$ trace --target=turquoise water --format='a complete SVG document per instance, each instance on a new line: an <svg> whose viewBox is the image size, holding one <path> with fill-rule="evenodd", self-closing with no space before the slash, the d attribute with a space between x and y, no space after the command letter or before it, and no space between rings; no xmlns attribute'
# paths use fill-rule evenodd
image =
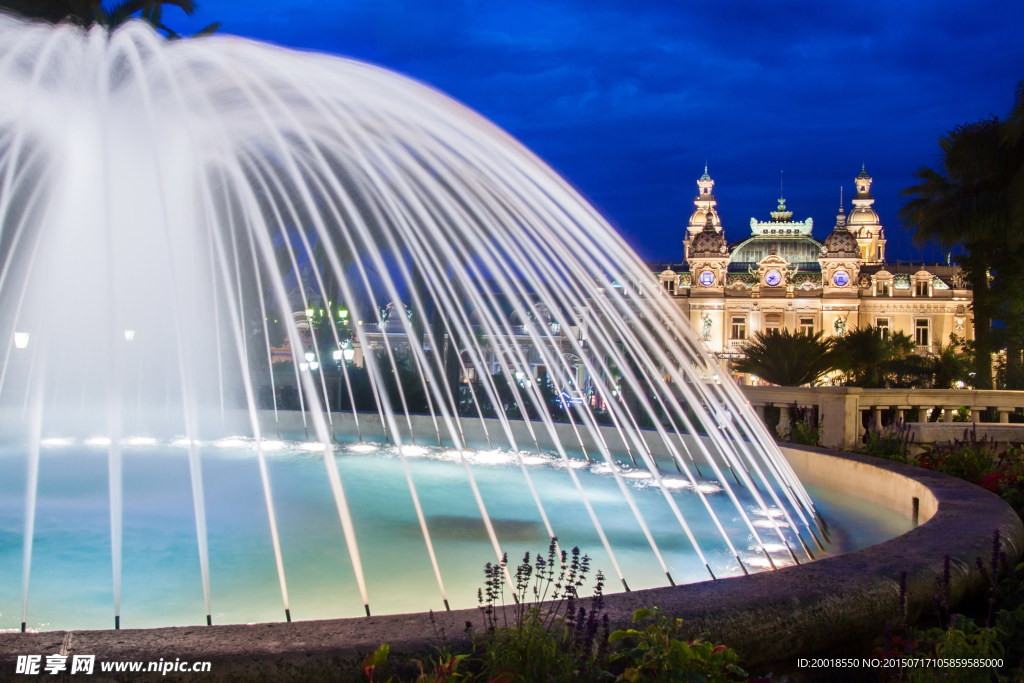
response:
<svg viewBox="0 0 1024 683"><path fill-rule="evenodd" d="M40 463L37 514L27 619L30 630L108 628L114 623L106 448L78 443L44 446ZM170 444L125 446L122 628L206 623L186 450ZM203 444L201 451L209 536L213 623L282 621L284 613L257 464L250 443L235 441ZM267 455L293 619L314 619L362 615L364 610L326 476L323 453L299 443L278 443ZM333 451L349 501L366 577L370 606L375 614L439 610L443 605L398 455L382 449L362 454L341 446ZM458 453L437 449L407 459L428 521L451 607L475 607L484 564L495 559ZM548 538L522 472L509 453L472 454L472 470L503 547L514 565L526 551L546 550ZM607 466L573 462L631 589L666 585L666 578ZM22 569L27 455L24 448L8 447L0 453L0 630L21 627ZM558 459L532 454L527 467L562 547L579 546L608 577L607 591L622 590L616 574L565 467ZM866 506L841 493L810 489L810 494L832 527L832 553L874 544L910 529L909 521L876 506ZM709 579L666 503L662 491L640 473L624 469L625 479L677 583ZM741 572L695 494L679 478L668 476L670 491L695 531L717 577ZM704 488L742 556L758 564L752 536L716 481L706 480ZM779 518L752 514L759 527ZM780 565L788 562L786 553L772 553Z"/></svg>

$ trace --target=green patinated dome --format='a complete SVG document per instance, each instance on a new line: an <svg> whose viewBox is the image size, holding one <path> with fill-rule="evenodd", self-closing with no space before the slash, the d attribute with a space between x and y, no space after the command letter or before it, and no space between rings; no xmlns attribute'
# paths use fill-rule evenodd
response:
<svg viewBox="0 0 1024 683"><path fill-rule="evenodd" d="M731 252L730 263L743 263L756 264L773 252L790 263L813 263L817 265L822 248L822 244L811 236L789 236L781 237L758 235L749 238L735 245Z"/></svg>

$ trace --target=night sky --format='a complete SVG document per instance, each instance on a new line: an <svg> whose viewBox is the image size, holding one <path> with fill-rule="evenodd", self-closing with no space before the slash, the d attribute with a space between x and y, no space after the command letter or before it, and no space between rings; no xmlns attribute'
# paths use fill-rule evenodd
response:
<svg viewBox="0 0 1024 683"><path fill-rule="evenodd" d="M216 20L223 23L222 31L296 48L341 54L383 65L436 87L492 119L534 151L579 189L648 261L680 260L681 238L706 158L729 242L748 236L750 216L766 220L779 194L780 171L784 171L785 195L796 219L815 218L815 235L821 240L833 226L840 184L848 196L863 162L875 180L876 205L887 231L890 258L944 258L938 249L918 250L897 218L901 188L913 183L914 170L937 162L939 136L957 124L1009 112L1016 82L1024 76L1024 3L1017 0L865 2L719 2L592 0L333 0L286 0L282 2L203 0L191 23L168 9L166 21L183 33Z"/></svg>

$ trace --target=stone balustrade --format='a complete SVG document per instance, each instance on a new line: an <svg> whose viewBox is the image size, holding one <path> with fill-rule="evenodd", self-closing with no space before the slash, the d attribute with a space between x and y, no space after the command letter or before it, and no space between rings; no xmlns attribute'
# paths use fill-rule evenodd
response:
<svg viewBox="0 0 1024 683"><path fill-rule="evenodd" d="M860 443L868 424L883 425L886 418L922 425L915 433L925 438L950 431L925 427L937 410L940 422L951 422L966 407L972 422L985 425L985 413L997 417L997 423L1008 424L1012 413L1024 409L1024 391L932 389L876 389L852 387L793 387L741 386L744 395L764 420L766 406L781 408L779 430L788 428L788 407L815 408L822 431L822 445L850 450ZM1024 441L1024 425L1020 425L1020 436L1014 440L1005 437L1014 427L992 428L993 433L999 432L999 441ZM986 427L980 425L979 437Z"/></svg>

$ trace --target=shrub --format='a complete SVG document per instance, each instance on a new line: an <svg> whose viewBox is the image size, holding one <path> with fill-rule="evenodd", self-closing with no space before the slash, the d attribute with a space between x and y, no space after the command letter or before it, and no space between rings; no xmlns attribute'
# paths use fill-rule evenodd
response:
<svg viewBox="0 0 1024 683"><path fill-rule="evenodd" d="M874 656L908 660L905 667L885 670L883 680L916 681L960 681L1023 680L1021 665L1024 660L1024 564L1018 565L1014 572L1007 572L1005 552L1000 532L994 531L991 555L986 559L976 557L976 566L987 582L987 590L980 598L960 606L966 610L963 614L951 613L949 603L951 572L947 555L943 576L936 581L936 594L933 600L935 612L931 627L912 627L905 623L890 625ZM1004 668L997 671L987 668L956 668L955 661L966 659L1002 659ZM900 599L904 620L906 616L905 594L906 573L901 578ZM948 661L952 666L941 666Z"/></svg>
<svg viewBox="0 0 1024 683"><path fill-rule="evenodd" d="M589 610L580 604L579 593L591 568L589 558L574 547L570 552L560 551L553 537L546 554L526 555L511 575L506 555L500 562L486 564L483 588L478 591L479 606L483 613L485 630L473 638L473 651L468 654L439 650L436 657L389 662L390 647L386 643L362 660L363 672L369 683L403 681L438 683L461 680L494 683L531 683L539 681L769 681L770 677L750 678L739 666L736 651L703 638L684 640L682 620L662 614L656 607L637 610L633 616L633 627L609 633L609 622L603 606L603 574L596 572L594 594ZM506 598L517 602L508 606Z"/></svg>
<svg viewBox="0 0 1024 683"><path fill-rule="evenodd" d="M599 570L595 578L593 603L589 610L579 604L579 590L584 584L590 569L590 559L575 546L570 553L558 549L557 539L552 538L546 555L536 554L532 562L529 552L515 569L514 586L510 586L515 603L511 608L504 608L508 570L507 554L498 564L486 564L484 587L478 591L478 601L484 616L486 632L476 639L481 674L490 681L599 680L603 662L607 658L608 618L603 609L603 575Z"/></svg>
<svg viewBox="0 0 1024 683"><path fill-rule="evenodd" d="M863 444L857 451L864 454L888 459L900 462L911 462L910 447L912 441L910 428L904 421L898 420L885 427L878 427L870 425L865 435Z"/></svg>
<svg viewBox="0 0 1024 683"><path fill-rule="evenodd" d="M814 425L810 422L801 421L793 423L787 440L793 443L804 445L816 446L820 443L821 433L821 428Z"/></svg>
<svg viewBox="0 0 1024 683"><path fill-rule="evenodd" d="M997 455L993 442L987 438L978 439L975 427L964 431L963 440L955 439L948 444L936 446L930 454L937 470L960 478L975 484L981 484L990 475L997 471ZM990 479L986 481L991 485L997 484Z"/></svg>
<svg viewBox="0 0 1024 683"><path fill-rule="evenodd" d="M639 609L634 612L633 623L640 628L618 630L610 635L609 641L621 647L611 658L615 670L621 672L616 680L627 681L696 681L700 680L723 681L747 681L748 675L738 664L738 654L730 648L701 639L687 641L681 638L683 620L663 614L656 607Z"/></svg>

